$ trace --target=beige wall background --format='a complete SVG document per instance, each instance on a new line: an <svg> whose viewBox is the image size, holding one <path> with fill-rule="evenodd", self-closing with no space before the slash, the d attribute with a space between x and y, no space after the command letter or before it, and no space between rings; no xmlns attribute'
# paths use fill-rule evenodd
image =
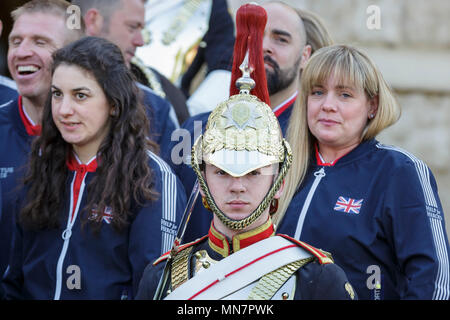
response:
<svg viewBox="0 0 450 320"><path fill-rule="evenodd" d="M383 132L378 138L382 143L395 145L408 151L424 161L431 169L436 179L440 197L444 210L448 235L450 236L450 18L450 1L446 0L332 0L285 0L291 6L309 10L319 15L323 20L335 42L351 44L364 49L377 64L388 82L393 88L402 107L402 116L396 124ZM234 13L243 4L250 1L228 0L230 8ZM373 28L375 10L379 10L379 28ZM260 4L268 1L253 1Z"/></svg>

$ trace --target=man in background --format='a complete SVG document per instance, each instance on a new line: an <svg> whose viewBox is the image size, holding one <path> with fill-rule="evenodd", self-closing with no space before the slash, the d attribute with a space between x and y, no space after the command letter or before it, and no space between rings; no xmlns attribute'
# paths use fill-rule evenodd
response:
<svg viewBox="0 0 450 320"><path fill-rule="evenodd" d="M101 37L106 39L117 45L121 50L127 65L131 68L136 49L144 44L142 33L145 22L145 0L73 0L71 4L79 6L85 25L86 35ZM160 153L164 159L165 149L169 144L172 132L179 127L178 121L174 110L169 102L156 94L154 90L138 82L138 86L142 91L144 95L144 104L146 105L151 124L152 139L160 146Z"/></svg>

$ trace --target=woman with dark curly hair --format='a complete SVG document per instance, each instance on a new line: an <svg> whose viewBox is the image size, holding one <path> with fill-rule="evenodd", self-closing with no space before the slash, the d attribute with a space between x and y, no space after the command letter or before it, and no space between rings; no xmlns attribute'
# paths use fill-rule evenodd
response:
<svg viewBox="0 0 450 320"><path fill-rule="evenodd" d="M86 37L55 52L52 74L51 96L45 105L42 124L42 134L33 144L28 174L26 178L15 235L13 254L4 281L7 298L44 299L120 299L133 297L145 266L170 248L185 202L185 194L180 183L167 165L151 151L155 145L148 138L149 123L144 108L139 102L139 92L118 47L101 38Z"/></svg>

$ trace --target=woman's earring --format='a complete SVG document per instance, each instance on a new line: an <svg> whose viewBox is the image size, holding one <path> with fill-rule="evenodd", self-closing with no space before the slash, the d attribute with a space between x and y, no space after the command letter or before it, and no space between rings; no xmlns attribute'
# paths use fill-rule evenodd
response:
<svg viewBox="0 0 450 320"><path fill-rule="evenodd" d="M117 108L113 108L110 113L110 114L112 117L116 117L118 115Z"/></svg>
<svg viewBox="0 0 450 320"><path fill-rule="evenodd" d="M372 112L369 116L369 119L373 119L374 118L374 114Z"/></svg>

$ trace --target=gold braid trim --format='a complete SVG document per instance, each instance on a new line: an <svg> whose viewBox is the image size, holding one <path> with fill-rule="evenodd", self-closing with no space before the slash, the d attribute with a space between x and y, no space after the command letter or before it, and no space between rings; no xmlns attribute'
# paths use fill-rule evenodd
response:
<svg viewBox="0 0 450 320"><path fill-rule="evenodd" d="M182 284L188 280L188 266L190 254L193 248L194 247L187 247L187 248L179 252L174 256L171 268L171 281L172 291Z"/></svg>
<svg viewBox="0 0 450 320"><path fill-rule="evenodd" d="M255 210L246 218L239 220L230 219L217 207L202 174L198 163L199 149L201 149L201 142L202 136L200 136L195 143L192 149L192 153L191 164L198 178L200 186L204 192L206 200L214 214L219 218L224 225L233 230L241 230L252 224L268 207L276 193L280 188L287 173L292 163L292 153L288 143L284 138L282 141L285 151L285 159L275 182L263 200Z"/></svg>
<svg viewBox="0 0 450 320"><path fill-rule="evenodd" d="M314 257L310 257L304 259L298 260L281 267L261 277L256 286L253 288L248 297L248 300L270 300L273 296L293 274L300 268L315 259Z"/></svg>

